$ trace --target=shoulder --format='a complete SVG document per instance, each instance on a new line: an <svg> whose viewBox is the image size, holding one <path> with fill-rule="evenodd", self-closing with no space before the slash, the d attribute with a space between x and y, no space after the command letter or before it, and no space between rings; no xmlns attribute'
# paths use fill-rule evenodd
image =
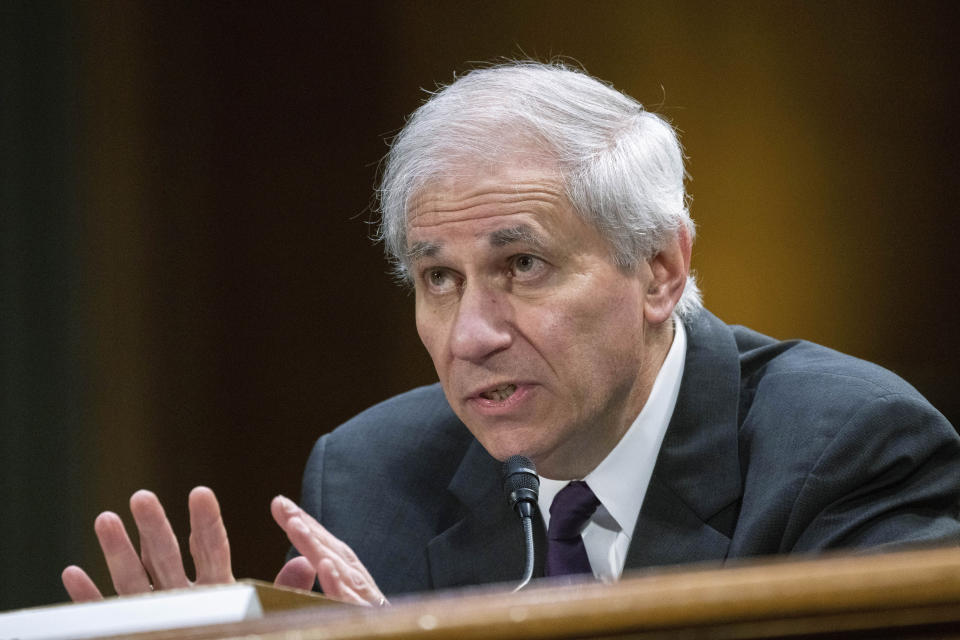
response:
<svg viewBox="0 0 960 640"><path fill-rule="evenodd" d="M472 436L448 405L439 383L414 389L374 405L363 411L318 440L309 464L321 462L313 458L320 452L326 461L334 460L345 473L363 469L368 473L387 474L402 470L407 477L413 469L439 464L453 455L458 460L472 440Z"/></svg>
<svg viewBox="0 0 960 640"><path fill-rule="evenodd" d="M958 535L957 511L960 504L960 489L955 480L960 469L960 437L950 423L913 387L888 369L807 341L778 341L741 327L731 327L739 352L741 381L738 416L740 465L744 483L741 521L746 529L764 533L779 531L777 552L953 539Z"/></svg>
<svg viewBox="0 0 960 640"><path fill-rule="evenodd" d="M877 365L810 342L800 340L780 341L741 326L730 326L705 311L687 326L688 346L684 377L690 401L707 406L713 416L722 414L736 421L742 439L763 434L813 443L819 438L828 438L841 431L848 422L876 411L882 413L888 408L894 413L904 411L945 425L944 431L957 434L942 415L914 388L894 373Z"/></svg>
<svg viewBox="0 0 960 640"><path fill-rule="evenodd" d="M732 326L732 330L740 352L741 370L744 378L753 383L779 376L792 376L813 381L819 375L831 383L841 382L840 378L846 378L853 387L864 387L865 392L882 394L899 393L922 397L913 387L891 371L872 363L811 342L800 340L779 341L742 326Z"/></svg>
<svg viewBox="0 0 960 640"><path fill-rule="evenodd" d="M893 464L905 457L918 463L944 447L956 456L960 437L949 421L912 386L894 373L875 364L805 341L780 342L739 327L733 330L740 350L741 392L738 416L741 446L745 453L764 451L776 464L789 459L794 468L817 472L833 464L852 472L860 462L867 467L883 461Z"/></svg>
<svg viewBox="0 0 960 640"><path fill-rule="evenodd" d="M805 423L821 415L832 425L842 424L867 405L912 407L916 411L924 413L937 412L916 389L894 373L873 363L803 340L778 341L743 327L731 327L739 351L741 382L741 422L753 412L768 410L776 411L785 420L803 417Z"/></svg>
<svg viewBox="0 0 960 640"><path fill-rule="evenodd" d="M335 435L338 439L348 440L366 437L372 429L378 436L390 438L394 436L406 438L422 431L432 431L443 430L450 427L452 422L461 425L449 405L439 384L434 384L413 389L395 396L372 406L361 412L337 428L331 435ZM384 432L383 427L385 423L398 427L389 432Z"/></svg>
<svg viewBox="0 0 960 640"><path fill-rule="evenodd" d="M449 407L438 384L412 390L372 406L320 438L314 446L304 472L301 505L334 534L353 549L387 594L429 588L430 579L422 550L437 533L437 527L451 508L446 489L474 439L470 433Z"/></svg>
<svg viewBox="0 0 960 640"><path fill-rule="evenodd" d="M417 500L426 493L444 489L456 471L474 437L450 409L439 384L414 389L372 406L318 439L310 455L304 473L302 498L308 510L327 521L342 503L350 503L352 511L360 501L367 507L387 511Z"/></svg>
<svg viewBox="0 0 960 640"><path fill-rule="evenodd" d="M819 500L840 500L845 493L862 492L867 485L876 493L885 487L893 493L905 493L903 487L933 469L954 476L960 468L960 436L950 423L917 390L894 373L879 366L806 341L778 341L739 327L733 329L741 355L741 394L739 411L741 460L747 476L758 473L763 477L774 477L798 490L797 504L815 494ZM944 492L955 496L957 490L944 486Z"/></svg>
<svg viewBox="0 0 960 640"><path fill-rule="evenodd" d="M839 487L841 476L857 481L887 473L898 474L936 460L954 469L960 467L960 437L952 425L916 389L894 373L874 364L807 341L778 341L741 327L732 327L739 352L741 377L738 420L741 460L746 472L782 473L789 468L796 483L808 475Z"/></svg>

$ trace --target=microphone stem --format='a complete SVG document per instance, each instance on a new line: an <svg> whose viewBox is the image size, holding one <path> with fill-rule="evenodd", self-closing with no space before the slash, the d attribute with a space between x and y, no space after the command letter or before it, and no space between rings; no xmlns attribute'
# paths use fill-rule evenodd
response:
<svg viewBox="0 0 960 640"><path fill-rule="evenodd" d="M512 592L516 592L520 590L528 584L532 576L534 568L534 542L532 518L529 516L522 516L521 520L524 534L526 551L526 560L524 572L521 582Z"/></svg>

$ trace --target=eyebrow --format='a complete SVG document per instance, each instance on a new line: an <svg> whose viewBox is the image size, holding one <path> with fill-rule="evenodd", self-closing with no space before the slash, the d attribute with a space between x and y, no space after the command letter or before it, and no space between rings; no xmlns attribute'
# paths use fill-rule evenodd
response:
<svg viewBox="0 0 960 640"><path fill-rule="evenodd" d="M440 243L428 242L416 242L407 249L406 254L406 258L408 262L413 262L423 258L432 257L438 254L441 248Z"/></svg>
<svg viewBox="0 0 960 640"><path fill-rule="evenodd" d="M515 243L525 243L538 250L542 250L545 244L541 236L536 233L533 228L525 224L491 232L488 237L490 245L495 248L500 248ZM406 252L406 258L409 263L425 258L433 257L440 253L443 243L421 241L411 245Z"/></svg>
<svg viewBox="0 0 960 640"><path fill-rule="evenodd" d="M526 224L522 224L514 227L499 230L492 232L489 236L489 240L492 247L499 248L514 243L525 243L539 250L543 248L545 244L541 236L536 233L533 228Z"/></svg>

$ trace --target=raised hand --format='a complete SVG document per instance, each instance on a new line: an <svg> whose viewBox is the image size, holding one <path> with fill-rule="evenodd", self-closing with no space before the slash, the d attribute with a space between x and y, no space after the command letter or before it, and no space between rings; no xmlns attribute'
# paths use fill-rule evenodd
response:
<svg viewBox="0 0 960 640"><path fill-rule="evenodd" d="M314 574L318 579L324 594L333 599L354 604L380 606L387 604L386 599L367 570L350 547L330 533L312 517L290 500L278 495L271 503L271 512L276 522L286 533L292 544L303 555L287 563L277 578L277 584L288 586L297 586L292 580L301 580L309 573L311 585Z"/></svg>
<svg viewBox="0 0 960 640"><path fill-rule="evenodd" d="M119 516L112 512L103 512L95 519L95 529L117 595L131 595L156 590L234 582L229 545L218 502L213 492L205 487L196 487L189 496L191 532L189 545L196 569L196 580L192 583L186 576L178 542L161 504L154 493L144 490L138 491L130 498L130 508L139 534L141 550L138 555ZM369 573L349 547L331 534L308 514L287 498L278 495L271 504L272 515L302 555L287 562L274 580L278 586L311 589L317 578L327 597L348 603L383 606L387 602ZM62 571L62 581L71 599L76 602L102 599L102 593L85 571L75 565Z"/></svg>
<svg viewBox="0 0 960 640"><path fill-rule="evenodd" d="M119 516L111 512L101 513L95 521L95 530L117 594L128 595L154 590L189 587L193 584L233 583L229 545L218 502L213 492L205 487L197 487L191 491L188 499L191 525L190 548L197 574L195 582L189 581L185 572L178 542L161 505L155 494L145 490L138 491L130 498L130 508L139 533L141 553L137 553ZM62 572L62 581L71 599L77 602L102 599L102 593L85 571L76 566L69 566Z"/></svg>

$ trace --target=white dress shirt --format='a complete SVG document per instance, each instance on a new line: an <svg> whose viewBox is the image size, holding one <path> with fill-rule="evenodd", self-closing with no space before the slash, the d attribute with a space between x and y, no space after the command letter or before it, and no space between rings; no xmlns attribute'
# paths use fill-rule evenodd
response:
<svg viewBox="0 0 960 640"><path fill-rule="evenodd" d="M600 464L583 479L595 494L601 503L581 533L594 576L599 580L609 582L617 580L621 575L634 529L663 439L675 407L685 363L686 337L682 322L676 321L672 344L657 376L644 407L619 442ZM550 519L549 508L555 496L570 481L541 478L538 504L546 526Z"/></svg>

